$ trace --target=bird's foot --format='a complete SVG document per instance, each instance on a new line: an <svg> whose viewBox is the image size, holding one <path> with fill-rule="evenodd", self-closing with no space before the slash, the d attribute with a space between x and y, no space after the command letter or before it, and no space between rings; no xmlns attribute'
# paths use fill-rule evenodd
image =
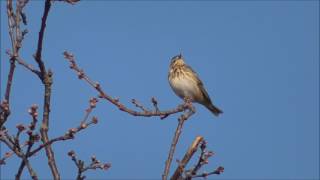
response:
<svg viewBox="0 0 320 180"><path fill-rule="evenodd" d="M185 103L192 103L191 98L189 97L185 97L184 100Z"/></svg>

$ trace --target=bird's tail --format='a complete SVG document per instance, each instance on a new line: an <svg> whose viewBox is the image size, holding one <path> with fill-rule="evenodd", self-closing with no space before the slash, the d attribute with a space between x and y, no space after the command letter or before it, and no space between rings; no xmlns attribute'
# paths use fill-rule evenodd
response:
<svg viewBox="0 0 320 180"><path fill-rule="evenodd" d="M211 104L207 106L206 107L216 116L220 116L218 115L224 112L212 104Z"/></svg>

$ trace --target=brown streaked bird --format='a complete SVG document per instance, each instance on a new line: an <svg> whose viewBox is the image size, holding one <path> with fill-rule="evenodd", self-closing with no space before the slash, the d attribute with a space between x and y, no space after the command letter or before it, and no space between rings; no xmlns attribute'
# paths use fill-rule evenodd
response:
<svg viewBox="0 0 320 180"><path fill-rule="evenodd" d="M171 60L168 77L169 83L176 95L185 100L188 99L192 101L192 102L196 102L201 104L203 105L208 109L215 115L217 116L223 112L218 108L214 106L202 82L196 73L192 68L185 63L183 58L181 54L178 55L173 57Z"/></svg>

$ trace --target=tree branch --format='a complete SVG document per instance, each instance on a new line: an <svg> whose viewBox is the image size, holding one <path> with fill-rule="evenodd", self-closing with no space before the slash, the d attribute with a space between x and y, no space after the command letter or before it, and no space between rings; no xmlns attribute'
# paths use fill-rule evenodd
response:
<svg viewBox="0 0 320 180"><path fill-rule="evenodd" d="M74 162L78 169L77 180L84 180L86 176L82 175L85 171L92 169L94 170L98 169L107 170L111 167L111 164L109 163L102 163L98 160L97 160L95 156L93 156L91 157L91 161L90 165L85 166L85 165L84 161L80 160L78 160L74 151L72 150L68 152L68 154L71 158L73 162Z"/></svg>
<svg viewBox="0 0 320 180"><path fill-rule="evenodd" d="M41 73L31 65L27 63L19 56L18 56L16 57L15 58L15 59L17 62L28 70L32 72L33 73L35 73L41 80ZM6 51L7 55L11 56L9 57L12 58L13 58L14 55L9 51Z"/></svg>
<svg viewBox="0 0 320 180"><path fill-rule="evenodd" d="M0 133L0 141L4 142L12 152L13 152L19 157L23 159L25 165L26 165L31 176L34 180L37 180L37 176L35 172L31 166L31 165L26 157L26 156L22 151L21 149L23 146L21 148L20 144L18 149L9 135L8 135L6 130L1 130Z"/></svg>
<svg viewBox="0 0 320 180"><path fill-rule="evenodd" d="M26 144L28 145L27 150L24 157L23 157L19 167L18 171L16 175L16 179L19 180L22 174L25 165L27 165L27 169L28 168L32 178L35 179L37 179L37 175L36 174L32 169L33 168L28 167L28 164L26 164L24 159L26 159L26 160L30 157L29 154L31 150L31 149L35 142L39 141L40 138L38 134L36 132L35 134L33 133L35 129L36 123L37 123L38 111L37 112L38 106L35 104L33 104L29 109L28 111L32 118L32 120L29 126L29 130L27 132L29 138ZM17 128L18 128L18 132L21 132L26 128L22 125L18 125Z"/></svg>
<svg viewBox="0 0 320 180"><path fill-rule="evenodd" d="M197 151L199 144L203 141L203 137L201 136L197 136L191 145L188 149L182 160L183 161L180 161L178 166L174 173L170 179L172 180L176 180L180 178L182 173L183 173L185 167L193 156L196 151Z"/></svg>
<svg viewBox="0 0 320 180"><path fill-rule="evenodd" d="M38 152L42 149L54 143L59 141L63 141L71 139L73 139L76 133L80 132L80 131L85 129L91 125L93 124L97 124L98 122L98 121L97 117L93 116L89 122L87 122L88 119L90 114L94 108L95 108L98 101L96 98L91 98L89 101L89 108L86 109L84 117L79 126L75 128L71 128L63 135L52 139L40 145L35 149L31 151L28 155L30 157L37 153Z"/></svg>
<svg viewBox="0 0 320 180"><path fill-rule="evenodd" d="M139 105L135 104L138 101L134 100L133 104L134 104L139 108L143 110L141 111L136 111L129 108L119 102L119 99L111 97L111 96L106 93L105 92L102 88L98 82L95 82L90 79L85 73L82 69L80 69L76 63L74 56L70 53L66 51L62 54L64 54L64 58L69 61L70 65L69 67L77 73L79 79L81 79L85 81L86 82L98 92L100 98L102 98L108 101L114 105L119 108L119 110L126 112L134 116L143 116L145 117L158 116L162 119L163 119L167 117L172 114L185 111L187 109L189 109L189 107L186 103L178 105L177 107L169 110L163 111L159 111L155 98L152 98L152 102L155 107L155 110L148 110L145 108L140 104Z"/></svg>
<svg viewBox="0 0 320 180"><path fill-rule="evenodd" d="M46 73L45 65L42 59L42 50L44 34L45 31L47 18L51 7L51 0L46 0L43 14L42 18L41 27L39 33L38 39L37 48L36 52L34 56L35 59L38 64L41 73L42 79L42 81L44 81L44 77Z"/></svg>
<svg viewBox="0 0 320 180"><path fill-rule="evenodd" d="M172 141L168 157L166 161L164 171L162 176L162 180L167 180L167 176L168 177L171 164L175 150L177 144L181 133L182 131L183 125L185 121L195 113L195 109L192 105L191 102L187 102L186 100L186 103L189 107L189 111L187 111L178 118L179 123L176 129L174 137Z"/></svg>
<svg viewBox="0 0 320 180"><path fill-rule="evenodd" d="M46 147L51 145L52 144L59 141L63 141L71 139L73 139L75 134L85 129L91 125L97 123L97 118L95 117L93 117L91 121L87 123L81 123L81 125L75 128L73 128L69 129L65 135L54 138L48 141L47 142L40 145L35 149L31 151L28 155L28 156L32 156L38 152L42 149Z"/></svg>
<svg viewBox="0 0 320 180"><path fill-rule="evenodd" d="M4 102L1 103L6 103L8 104L8 108L5 112L1 107L0 122L0 130L6 121L8 117L10 114L10 110L9 106L10 100L10 95L12 84L15 68L15 63L14 58L10 58L10 69L8 75L5 93ZM14 14L12 6L12 0L7 0L7 11L8 21L9 33L11 41L12 46L12 50L14 54L17 54L16 47L16 42L14 34L14 26L15 22L13 16L14 18Z"/></svg>
<svg viewBox="0 0 320 180"><path fill-rule="evenodd" d="M49 70L47 73L46 70L45 65L42 59L42 50L44 35L46 24L47 19L51 6L51 0L46 0L45 3L44 10L42 18L41 25L39 33L36 53L34 56L35 60L37 63L39 67L41 75L41 79L45 89L44 92L43 118L42 121L41 130L40 128L41 139L43 143L44 144L48 143L49 139L48 135L49 127L50 102L51 96L52 76L52 72ZM60 175L55 161L54 153L52 149L51 144L48 144L45 148L46 154L48 159L48 163L52 174L55 180L59 180L60 179Z"/></svg>

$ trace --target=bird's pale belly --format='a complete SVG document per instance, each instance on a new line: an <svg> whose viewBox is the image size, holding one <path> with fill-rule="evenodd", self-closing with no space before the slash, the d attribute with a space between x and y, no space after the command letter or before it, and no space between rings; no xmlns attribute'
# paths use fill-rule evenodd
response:
<svg viewBox="0 0 320 180"><path fill-rule="evenodd" d="M202 95L200 90L197 85L193 80L189 79L173 79L171 83L170 84L175 94L182 98L189 97L187 98L191 98L192 101L202 101L200 100L202 96Z"/></svg>

